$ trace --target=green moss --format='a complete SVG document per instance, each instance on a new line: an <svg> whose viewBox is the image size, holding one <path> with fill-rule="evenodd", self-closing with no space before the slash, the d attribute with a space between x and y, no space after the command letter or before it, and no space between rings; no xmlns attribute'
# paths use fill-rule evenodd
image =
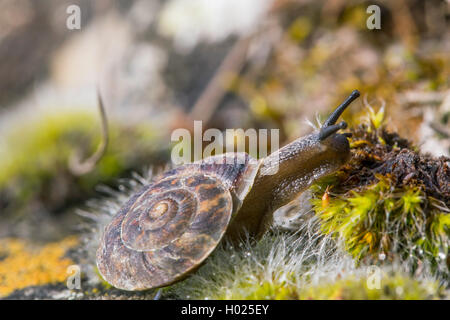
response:
<svg viewBox="0 0 450 320"><path fill-rule="evenodd" d="M432 208L423 191L413 188L394 188L386 178L372 185L368 186L363 190L351 192L350 194L331 198L327 206L323 206L323 200L318 198L312 200L315 211L322 221L322 231L328 234L333 234L344 239L346 248L351 253L353 257L359 260L371 254L375 259L382 253L392 255L397 254L407 260L413 259L429 261L435 266L440 265L444 262L448 252L449 228L449 215L436 208Z"/></svg>
<svg viewBox="0 0 450 320"><path fill-rule="evenodd" d="M231 288L227 288L224 292L217 293L217 295L212 295L211 299L226 300L287 300L298 299L298 293L296 287L289 284L277 282L257 282L249 280L250 281L241 281Z"/></svg>
<svg viewBox="0 0 450 320"><path fill-rule="evenodd" d="M0 159L0 191L4 192L13 200L14 208L10 208L13 213L20 212L31 200L37 200L51 210L55 207L52 203L56 199L48 199L57 193L60 198L56 202L60 204L66 201L72 201L92 193L93 187L99 183L107 183L113 181L127 171L147 163L149 157L155 150L154 146L158 135L149 125L139 124L130 128L125 125L113 120L109 119L109 135L110 141L106 153L92 171L82 176L77 176L72 173L69 167L70 159L79 154L81 159L86 159L93 154L100 143L101 137L99 118L96 112L73 110L46 113L31 119L24 119L20 127L14 126L6 133Z"/></svg>
<svg viewBox="0 0 450 320"><path fill-rule="evenodd" d="M88 113L75 112L62 115L48 115L39 120L24 124L22 127L13 129L9 134L6 141L6 147L4 151L4 156L0 159L3 170L0 173L0 188L10 183L11 179L20 176L24 179L28 179L39 178L48 174L53 170L55 164L59 164L69 157L67 156L73 148L73 142L85 136L88 136L89 129L92 129L94 125L94 117Z"/></svg>
<svg viewBox="0 0 450 320"><path fill-rule="evenodd" d="M232 288L230 288L219 294L210 298L214 299L235 300L312 300L333 300L337 299L352 300L395 300L399 299L412 300L434 299L441 298L445 296L443 289L439 287L437 283L432 281L419 281L407 276L398 275L387 277L381 279L379 288L369 286L370 279L366 278L358 278L350 276L348 278L335 281L324 281L318 284L307 284L303 285L294 283L287 283L253 282L255 281L242 282Z"/></svg>
<svg viewBox="0 0 450 320"><path fill-rule="evenodd" d="M204 266L188 279L166 289L162 297L179 299L260 300L325 299L436 299L448 297L448 292L433 279L417 278L403 272L401 268L383 267L378 268L361 266L355 269L350 260L337 249L329 247L329 242L324 238L317 242L314 237L309 238L304 235L269 234L257 243L246 243L238 248L226 245L219 247L207 261ZM329 250L323 251L319 248L328 246Z"/></svg>
<svg viewBox="0 0 450 320"><path fill-rule="evenodd" d="M405 148L408 144L386 133L383 127L382 115L371 110L367 119L369 125L364 125L355 131L351 145L354 155L350 163L335 174L324 179L312 186L313 194L313 210L320 219L322 232L343 241L346 250L359 262L381 263L398 259L407 264L412 272L425 266L431 268L444 282L449 280L449 270L448 247L450 236L450 210L447 196L441 189L448 181L446 177L445 160L423 157ZM397 144L403 144L402 149Z"/></svg>
<svg viewBox="0 0 450 320"><path fill-rule="evenodd" d="M389 276L382 277L379 284L379 287L372 283L370 279L364 277L359 279L351 276L346 279L339 280L333 283L323 283L319 285L312 286L308 286L300 292L299 299L321 299L368 300L413 300L436 299L444 297L446 295L443 290L439 288L437 283L432 281L419 281L410 277L398 274Z"/></svg>

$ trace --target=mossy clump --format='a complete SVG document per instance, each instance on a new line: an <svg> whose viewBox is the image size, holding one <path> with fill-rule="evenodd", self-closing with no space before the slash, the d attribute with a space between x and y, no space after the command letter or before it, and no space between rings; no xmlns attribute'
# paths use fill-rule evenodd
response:
<svg viewBox="0 0 450 320"><path fill-rule="evenodd" d="M378 286L371 284L371 279L367 277L358 278L353 276L348 275L347 278L335 281L328 279L317 284L305 283L301 284L293 282L277 283L249 281L240 283L240 287L234 287L214 297L215 299L238 300L346 300L414 300L437 299L444 298L446 295L445 291L434 281L422 281L414 279L412 277L398 274L381 278Z"/></svg>
<svg viewBox="0 0 450 320"><path fill-rule="evenodd" d="M407 264L412 272L419 272L424 268L430 268L446 283L449 279L450 260L448 254L450 234L450 159L442 157L436 159L414 151L410 143L397 135L388 132L383 124L381 112L369 114L368 121L351 130L353 136L351 140L352 158L349 163L335 174L320 181L313 186L313 209L321 221L321 232L343 239L346 249L357 261L367 263L381 263L398 259Z"/></svg>
<svg viewBox="0 0 450 320"><path fill-rule="evenodd" d="M164 289L162 296L166 298L186 299L247 300L346 299L439 299L448 297L448 293L437 281L430 277L414 277L403 271L401 267L384 266L386 267L365 266L356 267L350 257L334 246L334 242L328 236L321 236L312 232L308 235L307 228L311 231L315 229L314 223L303 230L300 234L292 235L285 233L268 233L258 242L247 241L237 247L227 244L220 246L200 269L185 281Z"/></svg>
<svg viewBox="0 0 450 320"><path fill-rule="evenodd" d="M77 238L73 237L69 237L60 241L48 244L41 247L37 247L31 243L25 240L4 238L0 240L0 297L6 296L16 290L31 286L52 284L64 282L68 276L68 267L74 263L70 258L66 257L66 252L78 244Z"/></svg>

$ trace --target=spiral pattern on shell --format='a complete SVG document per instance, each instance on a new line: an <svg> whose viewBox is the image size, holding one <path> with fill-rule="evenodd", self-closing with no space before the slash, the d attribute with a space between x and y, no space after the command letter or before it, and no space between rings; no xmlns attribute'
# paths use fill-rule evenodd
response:
<svg viewBox="0 0 450 320"><path fill-rule="evenodd" d="M128 201L105 229L97 255L97 266L104 279L118 288L128 290L141 290L168 285L181 279L201 264L215 248L221 239L230 220L233 204L230 192L216 177L200 172L192 172L192 168L184 168L168 173L133 196Z"/></svg>

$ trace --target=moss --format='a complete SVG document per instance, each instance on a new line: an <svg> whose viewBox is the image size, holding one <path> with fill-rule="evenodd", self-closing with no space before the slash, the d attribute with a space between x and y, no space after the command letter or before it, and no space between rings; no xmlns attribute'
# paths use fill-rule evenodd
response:
<svg viewBox="0 0 450 320"><path fill-rule="evenodd" d="M259 241L255 242L248 238L237 244L233 244L226 242L221 243L201 268L187 279L168 288L163 294L163 298L190 299L289 299L295 292L290 292L289 285L301 274L310 275L309 269L315 269L316 265L309 266L320 256L325 259L330 253L329 243L323 242L321 247L314 244L315 239L306 233L302 236L294 236L282 233L268 233Z"/></svg>
<svg viewBox="0 0 450 320"><path fill-rule="evenodd" d="M0 261L0 297L6 296L14 291L30 286L52 284L66 281L68 276L67 269L74 262L65 256L66 252L77 244L78 240L73 237L69 237L57 242L48 244L41 247L37 247L27 241L16 239L4 239L0 240L0 256L4 257Z"/></svg>
<svg viewBox="0 0 450 320"><path fill-rule="evenodd" d="M72 201L77 201L91 194L95 184L112 182L127 171L136 166L142 165L155 150L154 144L157 134L150 126L141 123L130 128L120 123L110 120L109 127L110 142L106 153L93 170L82 176L77 176L72 173L69 167L70 159L78 152L81 159L86 159L93 154L101 140L98 115L92 112L73 110L61 112L47 112L31 120L27 120L19 127L13 127L4 135L5 147L1 150L0 165L2 169L0 173L0 189L10 200L10 206L4 210L16 214L25 210L26 205L32 201L38 201L50 211L57 211Z"/></svg>
<svg viewBox="0 0 450 320"><path fill-rule="evenodd" d="M379 254L387 254L391 259L397 254L405 260L410 260L417 266L418 261L428 261L435 266L445 268L446 262L445 258L448 254L449 227L449 215L436 208L431 208L432 204L426 200L426 196L421 190L409 187L403 188L393 188L386 179L372 185L368 186L363 190L353 192L349 195L331 198L328 205L323 206L321 198L312 200L315 209L322 221L322 231L329 234L334 234L345 239L346 248L358 261L370 255L377 261Z"/></svg>
<svg viewBox="0 0 450 320"><path fill-rule="evenodd" d="M415 300L436 299L445 297L446 295L442 289L439 289L438 283L431 281L419 281L413 278L403 275L396 275L386 276L381 278L379 287L370 285L370 279L364 277L359 279L354 277L338 280L333 283L323 283L319 285L309 286L302 290L299 295L300 299L304 299L363 300Z"/></svg>
<svg viewBox="0 0 450 320"><path fill-rule="evenodd" d="M313 300L394 300L401 299L412 300L435 299L445 297L444 291L440 288L436 282L430 281L419 281L403 275L396 275L382 278L380 282L380 287L371 287L367 278L359 278L348 276L348 278L335 281L323 281L318 284L307 284L303 286L293 283L246 282L227 290L222 294L211 297L215 299L236 300L242 299L249 300Z"/></svg>
<svg viewBox="0 0 450 320"><path fill-rule="evenodd" d="M310 236L306 234L288 235L284 233L266 234L259 242L253 243L248 241L237 248L227 244L220 246L201 268L187 280L165 289L162 297L181 299L223 299L227 300L246 299L266 300L319 299L436 299L448 297L448 291L432 278L414 277L404 272L401 267L382 267L376 270L378 278L375 282L373 266L355 268L351 261L325 237L318 240L318 236Z"/></svg>
<svg viewBox="0 0 450 320"><path fill-rule="evenodd" d="M449 270L448 247L450 235L449 168L450 160L443 157L435 159L411 151L412 147L409 143L395 135L387 133L382 123L381 111L377 113L372 111L369 115L367 123L354 130L351 144L353 156L349 164L335 174L313 185L313 209L321 221L321 231L343 240L346 250L358 261L377 263L399 259L409 265L412 273L425 265L429 267L444 281L449 281Z"/></svg>
<svg viewBox="0 0 450 320"><path fill-rule="evenodd" d="M8 185L12 179L20 176L20 180L33 180L40 179L49 174L54 169L54 165L65 161L73 147L73 142L88 134L89 130L94 127L94 120L93 116L87 113L78 113L72 112L62 115L48 115L39 120L28 123L19 128L13 128L6 139L6 147L4 151L4 155L1 160L3 169L0 174L0 188ZM91 145L88 149L92 149Z"/></svg>

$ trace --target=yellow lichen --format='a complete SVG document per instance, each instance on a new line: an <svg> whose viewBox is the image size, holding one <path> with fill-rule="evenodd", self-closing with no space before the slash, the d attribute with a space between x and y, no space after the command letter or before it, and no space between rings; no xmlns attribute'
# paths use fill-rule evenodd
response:
<svg viewBox="0 0 450 320"><path fill-rule="evenodd" d="M68 275L67 268L74 263L72 260L64 256L67 250L75 246L79 241L74 237L68 237L61 241L48 244L42 247L37 248L31 244L23 240L9 238L0 240L0 297L6 296L16 290L35 285L42 285L52 283L56 283L65 281Z"/></svg>

